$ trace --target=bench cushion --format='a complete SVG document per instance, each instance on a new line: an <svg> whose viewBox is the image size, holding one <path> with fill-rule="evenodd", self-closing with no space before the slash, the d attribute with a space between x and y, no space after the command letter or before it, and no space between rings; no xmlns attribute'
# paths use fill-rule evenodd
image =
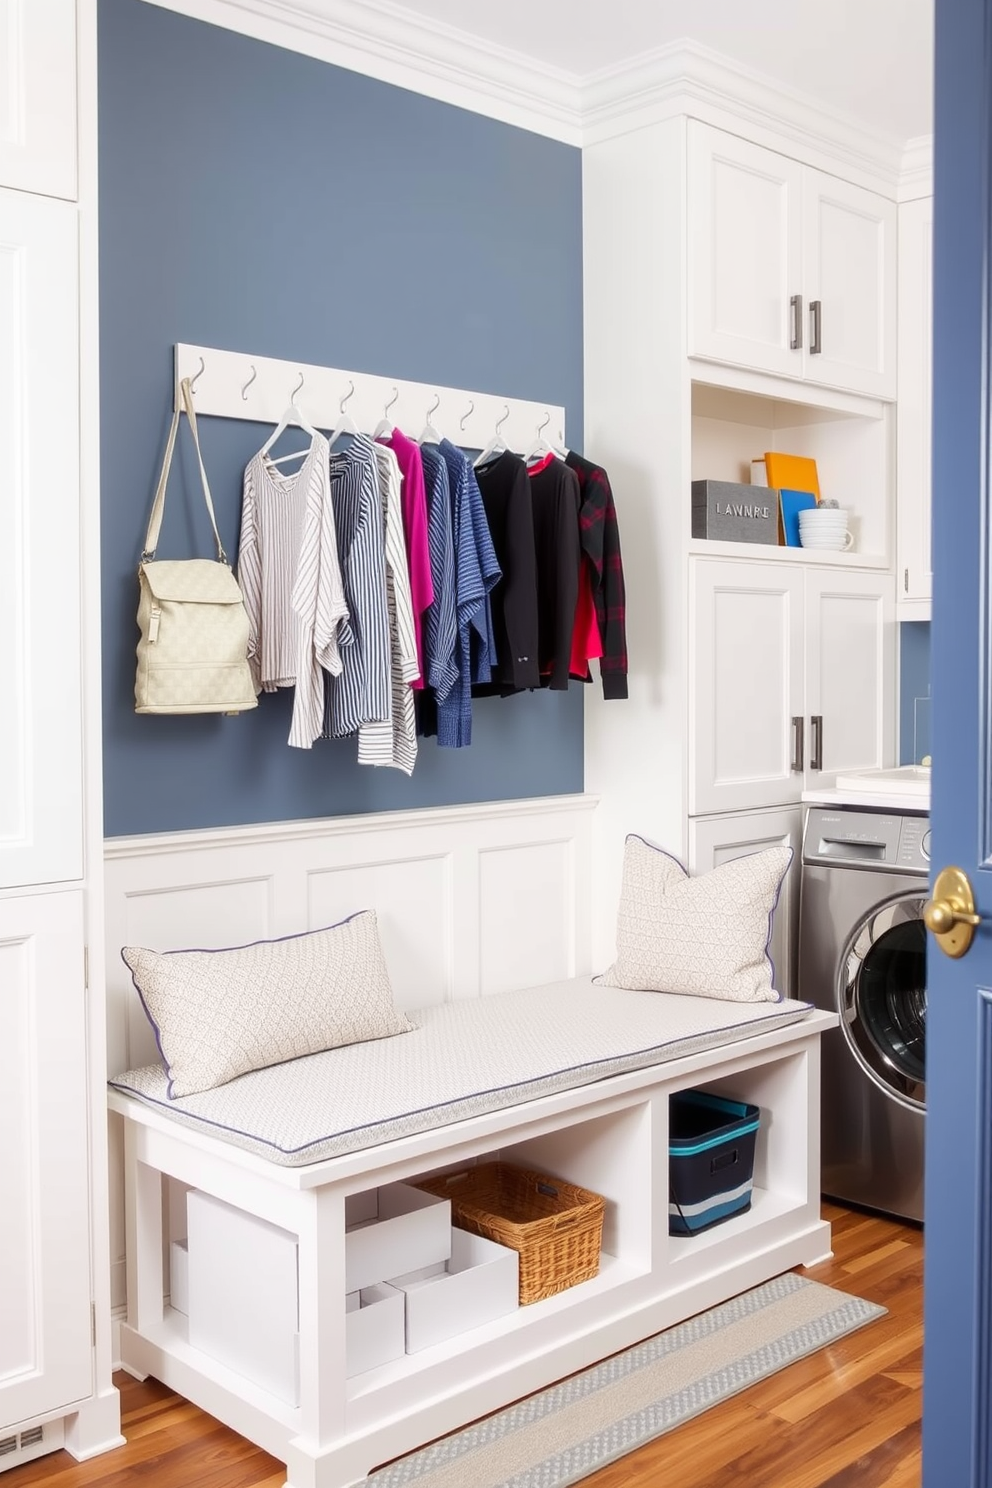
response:
<svg viewBox="0 0 992 1488"><path fill-rule="evenodd" d="M245 1074L214 1090L170 1100L166 1071L156 1064L113 1077L110 1086L156 1108L179 1122L285 1166L306 1165L622 1073L747 1038L806 1017L812 1005L789 1000L772 1003L732 1004L686 995L666 995L597 986L590 977L433 1006L409 1014L415 1030L402 1038L378 1040L325 1051Z"/></svg>

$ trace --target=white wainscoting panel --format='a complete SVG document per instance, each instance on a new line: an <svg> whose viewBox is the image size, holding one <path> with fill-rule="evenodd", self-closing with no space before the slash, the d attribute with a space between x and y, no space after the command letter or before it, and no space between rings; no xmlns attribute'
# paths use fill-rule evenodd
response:
<svg viewBox="0 0 992 1488"><path fill-rule="evenodd" d="M483 850L480 854L479 893L479 985L484 995L514 987L557 981L575 974L575 881L573 841L565 840Z"/></svg>
<svg viewBox="0 0 992 1488"><path fill-rule="evenodd" d="M591 829L596 797L580 795L111 840L105 844L108 1064L111 1074L158 1059L155 1041L119 950L127 943L165 950L193 947L215 948L299 933L337 922L360 909L375 909L397 1003L406 1009L560 979L591 970ZM121 1135L116 1118L111 1129L111 1208L114 1306L124 1302Z"/></svg>
<svg viewBox="0 0 992 1488"><path fill-rule="evenodd" d="M405 1010L451 999L455 994L450 943L453 917L451 854L439 854L395 862L376 862L316 871L308 875L308 927L312 929L335 924L362 907L375 906L380 924L380 935L397 1003Z"/></svg>

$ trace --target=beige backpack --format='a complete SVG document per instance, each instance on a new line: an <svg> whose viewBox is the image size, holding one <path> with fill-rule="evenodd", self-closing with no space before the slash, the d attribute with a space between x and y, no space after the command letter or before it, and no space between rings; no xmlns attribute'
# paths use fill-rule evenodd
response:
<svg viewBox="0 0 992 1488"><path fill-rule="evenodd" d="M139 585L137 665L134 710L139 714L235 713L258 706L247 658L249 626L242 595L221 544L200 447L189 379L181 383L181 404L175 410L138 570ZM154 561L162 521L167 483L182 409L186 412L196 448L204 497L217 546L217 559L201 559Z"/></svg>

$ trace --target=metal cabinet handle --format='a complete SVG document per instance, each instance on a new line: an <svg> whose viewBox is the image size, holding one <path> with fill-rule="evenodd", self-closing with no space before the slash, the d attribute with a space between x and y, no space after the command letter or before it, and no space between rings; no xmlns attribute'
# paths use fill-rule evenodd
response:
<svg viewBox="0 0 992 1488"><path fill-rule="evenodd" d="M792 331L790 343L790 349L795 350L802 349L803 341L802 337L803 329L803 296L794 294L790 299L790 303L792 318Z"/></svg>
<svg viewBox="0 0 992 1488"><path fill-rule="evenodd" d="M811 715L810 721L811 733L811 751L810 768L814 771L821 771L823 767L823 720L822 715Z"/></svg>
<svg viewBox="0 0 992 1488"><path fill-rule="evenodd" d="M793 716L791 721L793 730L793 755L791 765L792 773L802 773L804 768L804 718L800 716Z"/></svg>
<svg viewBox="0 0 992 1488"><path fill-rule="evenodd" d="M822 322L822 310L821 301L817 299L810 302L809 308L811 317L811 341L809 350L811 355L822 354L821 334Z"/></svg>

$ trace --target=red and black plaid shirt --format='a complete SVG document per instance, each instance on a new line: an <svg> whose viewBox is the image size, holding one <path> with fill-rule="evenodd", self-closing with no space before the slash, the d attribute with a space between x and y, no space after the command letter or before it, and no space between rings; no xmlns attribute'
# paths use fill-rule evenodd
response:
<svg viewBox="0 0 992 1488"><path fill-rule="evenodd" d="M605 470L570 450L566 461L578 477L582 498L579 515L581 545L591 564L593 596L603 649L600 665L604 699L616 699L628 697L625 622L625 591L617 516L608 476Z"/></svg>

